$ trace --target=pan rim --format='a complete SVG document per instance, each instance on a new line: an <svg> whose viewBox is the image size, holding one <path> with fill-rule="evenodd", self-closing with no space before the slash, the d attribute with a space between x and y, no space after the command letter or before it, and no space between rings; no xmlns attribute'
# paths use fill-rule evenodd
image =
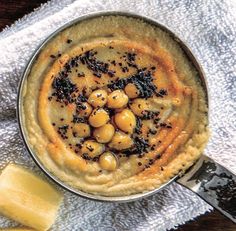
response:
<svg viewBox="0 0 236 231"><path fill-rule="evenodd" d="M18 88L17 99L17 119L20 132L25 148L26 146L27 151L36 164L44 173L49 178L55 183L64 189L78 196L89 199L104 202L129 202L144 198L152 195L158 192L177 179L179 175L173 177L163 185L150 191L124 196L114 196L110 197L87 193L81 190L73 188L58 178L45 167L41 162L34 151L30 147L28 143L24 129L22 115L22 100L23 90L24 84L37 57L46 44L52 40L56 36L65 29L83 21L103 16L113 16L117 15L140 19L156 27L160 28L166 32L177 42L197 71L204 89L205 89L206 99L208 106L208 110L209 112L208 91L205 74L199 62L196 57L191 50L186 44L186 42L181 39L171 30L166 26L160 23L156 20L152 18L128 11L98 11L100 12L85 14L67 23L60 27L49 35L36 49L33 54L30 58L21 76Z"/></svg>

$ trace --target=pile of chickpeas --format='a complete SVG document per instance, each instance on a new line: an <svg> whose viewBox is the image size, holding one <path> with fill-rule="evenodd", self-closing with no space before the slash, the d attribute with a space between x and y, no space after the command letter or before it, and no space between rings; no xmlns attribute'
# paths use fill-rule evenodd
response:
<svg viewBox="0 0 236 231"><path fill-rule="evenodd" d="M124 90L116 90L108 94L107 90L96 90L91 93L87 101L83 103L83 110L81 110L79 115L88 118L88 124L84 123L76 123L74 129L78 136L84 138L93 136L94 139L88 140L85 141L81 149L82 154L87 154L90 158L99 157L99 164L102 169L110 171L113 171L117 168L118 164L116 156L111 151L105 151L105 145L114 150L121 151L132 147L133 143L131 136L136 126L136 119L135 115L140 116L144 110L149 109L145 99L137 98L139 93L138 90L134 84L128 84ZM104 106L115 110L115 114L111 119L108 113L104 108ZM130 98L133 99L132 105L130 105L130 109L126 108ZM91 127L93 127L93 134L91 134Z"/></svg>

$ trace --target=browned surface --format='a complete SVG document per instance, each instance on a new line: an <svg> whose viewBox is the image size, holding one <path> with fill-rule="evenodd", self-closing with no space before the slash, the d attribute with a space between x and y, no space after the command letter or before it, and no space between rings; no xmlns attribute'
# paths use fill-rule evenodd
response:
<svg viewBox="0 0 236 231"><path fill-rule="evenodd" d="M17 19L22 17L26 14L31 12L34 8L39 7L41 3L45 3L47 0L0 0L0 32L6 25L10 25ZM215 211L214 212L201 216L193 221L189 222L186 224L179 227L176 231L210 231L236 231L236 225L219 213L219 212Z"/></svg>

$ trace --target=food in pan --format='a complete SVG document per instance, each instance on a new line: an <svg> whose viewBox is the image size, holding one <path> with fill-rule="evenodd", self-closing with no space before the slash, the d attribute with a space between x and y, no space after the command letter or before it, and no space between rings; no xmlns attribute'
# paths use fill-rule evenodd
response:
<svg viewBox="0 0 236 231"><path fill-rule="evenodd" d="M169 34L158 27L138 19L122 16L105 16L85 20L73 25L54 36L44 47L34 62L23 87L22 107L23 123L27 141L31 149L46 168L54 175L66 184L88 193L109 196L123 196L152 190L159 187L175 175L191 166L199 157L208 140L207 102L205 93L196 70L176 41Z"/></svg>

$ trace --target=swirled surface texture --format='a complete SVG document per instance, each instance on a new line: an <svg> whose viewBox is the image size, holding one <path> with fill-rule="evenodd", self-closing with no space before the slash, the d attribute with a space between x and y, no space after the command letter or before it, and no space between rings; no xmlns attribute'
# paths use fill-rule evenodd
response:
<svg viewBox="0 0 236 231"><path fill-rule="evenodd" d="M235 132L236 106L235 83L236 43L235 39L236 31L235 4L230 1L166 1L85 1L81 0L75 1L59 1L55 0L48 3L36 11L17 22L11 27L4 30L0 35L0 48L1 52L0 69L0 142L1 151L0 158L1 168L10 161L24 164L40 173L24 147L20 137L16 119L16 106L17 86L21 75L30 57L39 44L54 30L65 23L83 14L101 10L127 10L149 16L168 26L189 45L205 70L209 87L210 103L210 118L211 138L205 153L234 172L236 172L236 149ZM123 204L110 204L91 201L77 197L65 191L65 201L53 230L164 230L169 229L210 210L212 208L191 192L176 184L172 184L154 196L135 202ZM1 227L8 227L16 224L2 217L0 221Z"/></svg>

